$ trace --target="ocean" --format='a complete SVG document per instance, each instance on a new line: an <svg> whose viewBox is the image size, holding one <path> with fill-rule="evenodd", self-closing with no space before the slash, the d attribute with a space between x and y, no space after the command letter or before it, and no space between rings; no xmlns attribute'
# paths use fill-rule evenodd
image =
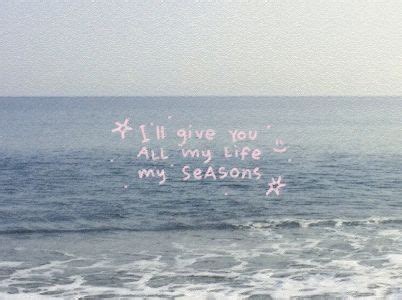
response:
<svg viewBox="0 0 402 300"><path fill-rule="evenodd" d="M0 299L251 299L348 299L353 298L402 299L402 98L394 97L103 97L57 98L36 97L32 98L0 98ZM224 147L234 150L246 147L263 151L260 159L224 158L221 152ZM182 158L181 148L211 150L215 154L207 164L203 158ZM233 142L228 130L258 131L257 139ZM158 177L139 178L138 170L151 168L166 171L166 181L161 185ZM169 158L151 161L138 153L144 146L158 154L161 147ZM285 185L278 193L266 194L272 180L280 177ZM131 129L123 139L113 129L127 118ZM256 168L262 175L242 178L237 171ZM177 129L194 134L181 147ZM195 137L209 128L217 133L213 140ZM157 140L153 130L164 125L166 139ZM142 143L141 125L145 125L151 142ZM237 169L223 178L218 177L221 166L227 171ZM183 166L188 166L190 179L184 180ZM204 176L209 166L216 175ZM287 150L275 153L276 146ZM198 167L201 175L192 173Z"/></svg>

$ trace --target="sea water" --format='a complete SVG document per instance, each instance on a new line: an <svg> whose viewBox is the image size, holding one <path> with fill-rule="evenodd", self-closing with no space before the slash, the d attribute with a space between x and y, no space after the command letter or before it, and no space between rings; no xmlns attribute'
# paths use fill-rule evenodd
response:
<svg viewBox="0 0 402 300"><path fill-rule="evenodd" d="M402 298L402 99L381 97L365 98L342 97L223 97L41 98L0 98L0 298L7 299L30 297L77 299L121 298L174 299L288 299L367 297ZM221 149L225 146L233 147L228 130L258 130L258 138L246 145L264 150L264 157L256 162L234 160L230 163L215 155L209 164L213 167L259 167L263 175L260 180L232 178L183 181L182 166L187 165L205 169L208 165L179 157L177 139L167 138L163 145L170 156L166 161L139 160L136 156L142 145L139 124L165 125L167 130L183 128L215 129L220 138L213 141L201 141L200 148ZM138 168L164 168L167 174L166 183L159 185L157 179L138 179ZM286 186L279 196L265 194L270 180L282 176ZM122 141L117 133L111 133L116 121L122 122L128 117L133 128ZM285 153L269 152L279 137L289 147Z"/></svg>

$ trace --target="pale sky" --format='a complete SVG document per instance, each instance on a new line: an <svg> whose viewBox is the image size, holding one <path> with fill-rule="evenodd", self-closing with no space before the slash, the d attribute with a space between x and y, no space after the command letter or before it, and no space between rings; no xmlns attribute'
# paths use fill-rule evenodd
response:
<svg viewBox="0 0 402 300"><path fill-rule="evenodd" d="M402 0L371 1L367 0L355 0L333 1L329 0L207 1L114 1L110 0L98 1L14 1L2 0L0 4L0 96L40 96L165 95L380 95L402 95Z"/></svg>

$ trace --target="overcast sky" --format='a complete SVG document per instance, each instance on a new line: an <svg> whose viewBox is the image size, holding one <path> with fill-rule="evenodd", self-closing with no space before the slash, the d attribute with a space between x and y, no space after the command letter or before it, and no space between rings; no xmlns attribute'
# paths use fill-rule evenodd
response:
<svg viewBox="0 0 402 300"><path fill-rule="evenodd" d="M111 1L15 1L1 0L0 5L0 96L31 95L65 95L70 96L99 95L402 95L402 1L347 0L343 1L320 0L218 1Z"/></svg>

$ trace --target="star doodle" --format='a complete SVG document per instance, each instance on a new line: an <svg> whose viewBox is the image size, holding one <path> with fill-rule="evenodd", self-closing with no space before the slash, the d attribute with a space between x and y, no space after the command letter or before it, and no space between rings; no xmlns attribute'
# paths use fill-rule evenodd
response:
<svg viewBox="0 0 402 300"><path fill-rule="evenodd" d="M129 120L127 117L124 121L124 123L116 122L115 121L115 125L118 126L111 131L114 132L120 132L121 136L121 139L125 139L125 135L127 131L134 130L129 126L128 125Z"/></svg>
<svg viewBox="0 0 402 300"><path fill-rule="evenodd" d="M286 186L286 184L282 183L281 182L282 179L280 175L276 181L274 178L272 178L271 183L268 184L269 188L266 193L266 197L267 196L273 192L278 196L280 195L280 190L281 188Z"/></svg>

